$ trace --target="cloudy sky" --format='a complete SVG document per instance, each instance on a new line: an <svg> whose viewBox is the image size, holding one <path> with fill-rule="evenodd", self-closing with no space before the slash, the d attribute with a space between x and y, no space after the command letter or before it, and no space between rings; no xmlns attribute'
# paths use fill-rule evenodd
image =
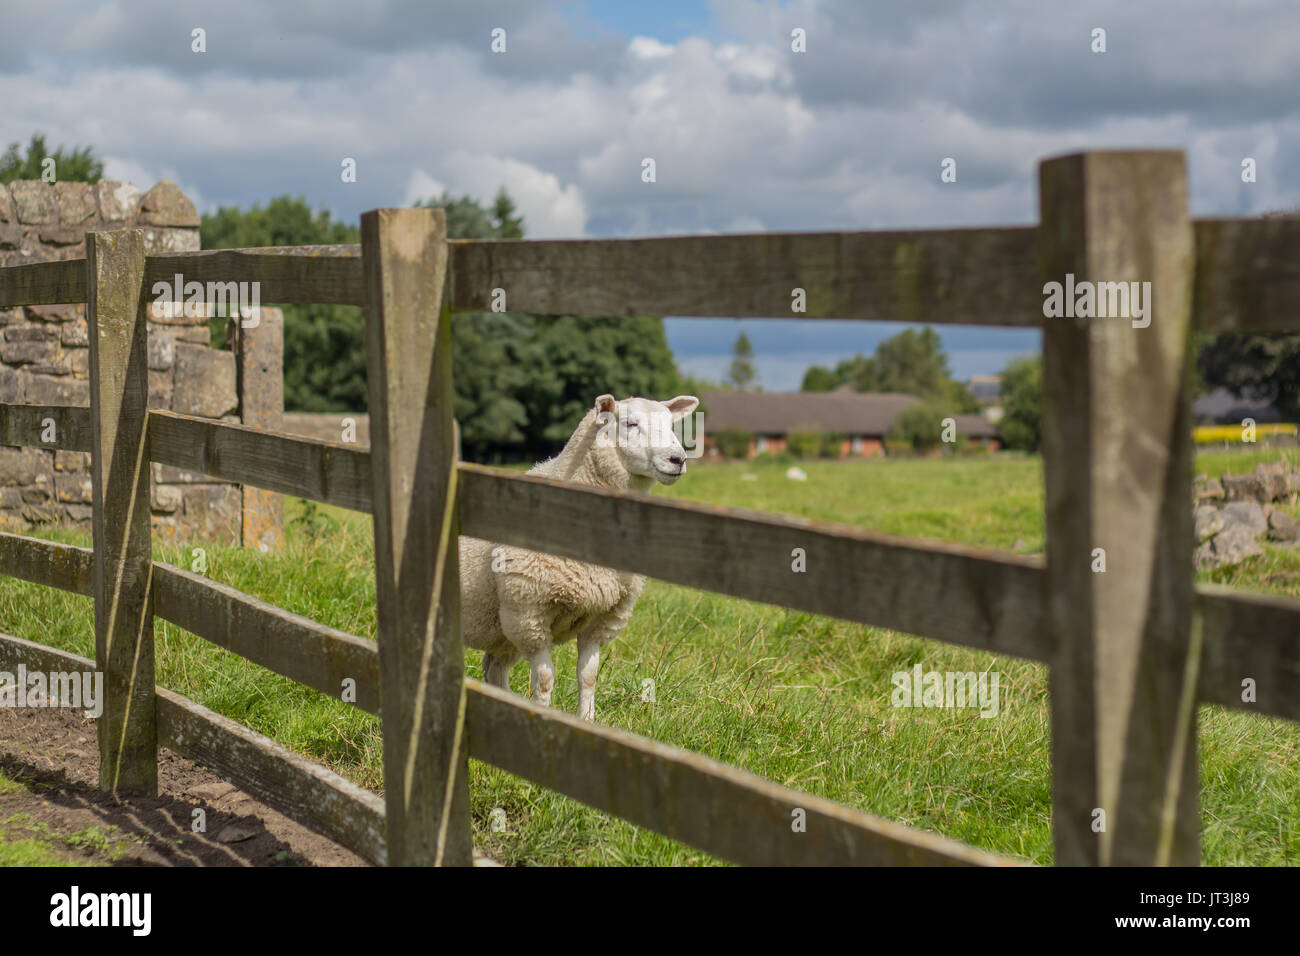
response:
<svg viewBox="0 0 1300 956"><path fill-rule="evenodd" d="M1293 0L1134 0L962 2L846 0L660 0L637 2L511 0L250 2L0 0L0 145L44 131L52 144L94 146L111 176L147 187L164 177L177 181L204 211L293 193L350 221L369 208L406 204L448 190L487 199L503 184L521 207L530 238L615 237L730 232L862 229L1034 223L1036 216L1035 164L1045 156L1084 148L1175 147L1188 151L1193 215L1243 215L1300 205L1300 4ZM804 368L864 351L902 326L887 323L681 320L669 321L670 342L685 370L719 378L740 327L754 342L761 382L768 389L796 389ZM957 376L998 371L1009 357L1037 349L1035 333L946 328L942 333ZM341 182L342 158L357 159L358 182ZM957 161L957 183L940 183L940 161ZM641 182L642 158L656 160L657 182ZM1242 183L1241 162L1256 159L1257 182ZM193 29L206 30L206 53L191 51ZM493 29L505 30L505 53L491 51ZM1105 29L1106 53L1091 51L1097 27ZM795 29L806 34L806 53L791 50Z"/></svg>

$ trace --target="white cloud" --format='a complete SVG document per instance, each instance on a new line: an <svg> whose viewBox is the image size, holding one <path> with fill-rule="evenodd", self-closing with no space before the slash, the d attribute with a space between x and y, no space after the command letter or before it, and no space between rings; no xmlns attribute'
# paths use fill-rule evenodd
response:
<svg viewBox="0 0 1300 956"><path fill-rule="evenodd" d="M143 192L151 188L157 181L152 172L135 159L106 154L103 159L104 167L104 178L110 180L116 180L130 183L136 186Z"/></svg>
<svg viewBox="0 0 1300 956"><path fill-rule="evenodd" d="M443 164L453 192L473 195L485 204L491 202L499 187L504 187L514 201L525 222L525 233L530 238L579 238L586 234L587 210L579 188L573 183L562 185L558 177L520 160L458 150L451 153Z"/></svg>
<svg viewBox="0 0 1300 956"><path fill-rule="evenodd" d="M403 201L404 205L413 205L418 201L426 200L440 197L445 190L444 184L432 177L422 169L417 169L412 171L408 181Z"/></svg>
<svg viewBox="0 0 1300 956"><path fill-rule="evenodd" d="M653 60L671 56L674 51L674 47L663 43L653 38L641 36L636 36L628 43L628 53L633 57L640 60Z"/></svg>

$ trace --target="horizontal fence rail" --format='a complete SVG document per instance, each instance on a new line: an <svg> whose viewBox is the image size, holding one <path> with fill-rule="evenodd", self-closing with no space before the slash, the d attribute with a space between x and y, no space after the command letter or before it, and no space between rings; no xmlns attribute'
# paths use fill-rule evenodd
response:
<svg viewBox="0 0 1300 956"><path fill-rule="evenodd" d="M130 773L148 785L155 742L209 766L247 792L374 862L468 862L468 799L460 763L466 754L666 836L738 863L999 864L1013 861L784 787L708 758L546 708L463 676L454 563L398 568L397 553L430 555L428 532L453 546L457 532L711 591L1049 664L1052 676L1055 790L1079 795L1055 805L1058 862L1154 861L1145 849L1097 847L1075 810L1103 796L1095 756L1164 759L1161 744L1139 718L1136 743L1088 710L1096 679L1086 666L1111 638L1097 617L1077 618L1047 589L1069 563L909 539L790 517L608 491L456 462L450 415L447 312L486 311L500 288L509 311L542 314L833 318L1042 327L1044 265L1127 272L1137 248L1160 251L1163 349L1180 347L1179 283L1186 276L1193 321L1209 331L1290 331L1300 304L1300 217L1195 220L1165 173L1181 174L1181 155L1101 152L1049 160L1040 179L1047 226L528 242L446 241L441 212L392 210L366 214L362 246L281 247L142 256L139 233L95 234L86 242L104 257L0 268L0 307L87 302L91 328L122 335L98 346L108 372L91 365L96 408L0 405L0 444L89 452L102 469L91 421L127 442L110 477L121 485L96 511L112 512L108 530L149 573L139 638L152 721L120 736L138 751ZM393 412L379 418L378 453L145 408L144 320L134 297L179 276L186 283L258 283L260 301L366 305L373 401ZM417 536L392 550L379 604L379 644L307 619L194 573L149 559L149 539L121 502L130 456L367 513L381 513L385 546ZM299 683L378 715L382 696L394 703L384 718L387 801L252 731L152 683L152 620L155 616ZM1173 657L1187 649L1185 751L1195 746L1194 701L1300 721L1300 600L1192 584L1172 564L1164 582L1177 584L1176 619L1157 601L1142 608ZM0 532L0 573L106 602L104 552ZM1080 226L1080 213L1100 196L1142 189L1170 215L1139 215L1134 248L1113 248ZM1113 367L1057 371L1053 427L1083 428L1103 419L1104 401L1074 406L1060 396L1093 394ZM20 661L53 670L95 668L97 662L0 634L0 667ZM1127 633L1115 649L1137 660L1166 696L1175 681L1156 666L1164 657ZM1178 810L1177 859L1196 860L1195 807L1183 788ZM1129 796L1119 802L1126 834L1152 839L1146 804ZM1060 442L1052 450L1057 496L1102 486L1107 476L1085 460L1092 482L1062 481ZM1110 329L1088 328L1078 344L1102 358L1121 341ZM1179 508L1183 491L1144 475L1169 510ZM1074 358L1060 327L1047 329L1054 361ZM435 478L451 489L432 512L422 488ZM436 772L412 774L406 754L426 761L437 749ZM1115 558L1148 561L1154 553L1148 541ZM118 735L101 736L101 772ZM1057 534L1082 528L1048 514ZM409 596L430 590L437 614ZM438 689L424 704L404 688ZM1133 781L1160 777L1148 761ZM1156 236L1184 243L1176 256ZM1062 390L1074 373L1082 390ZM806 833L790 826L802 810Z"/></svg>
<svg viewBox="0 0 1300 956"><path fill-rule="evenodd" d="M0 445L20 447L33 447L71 451L88 452L92 450L91 422L89 408L82 406L9 405L0 405ZM52 432L47 440L52 425Z"/></svg>
<svg viewBox="0 0 1300 956"><path fill-rule="evenodd" d="M0 532L0 573L33 583L89 597L92 596L93 549L48 541L7 532Z"/></svg>
<svg viewBox="0 0 1300 956"><path fill-rule="evenodd" d="M383 837L384 804L381 798L333 772L298 755L274 741L170 691L158 687L156 700L159 744L210 769L269 806L355 852L372 863L384 864L386 855ZM94 660L0 633L0 669L11 670L19 664L46 672L95 671Z"/></svg>
<svg viewBox="0 0 1300 956"><path fill-rule="evenodd" d="M374 642L331 628L195 574L164 563L154 563L154 615L242 657L332 697L341 698L345 680L355 681L355 706L374 715L379 713L378 659Z"/></svg>
<svg viewBox="0 0 1300 956"><path fill-rule="evenodd" d="M1250 593L1215 585L1198 585L1196 598L1203 625L1203 657L1197 690L1200 701L1243 711L1300 721L1300 600L1280 596ZM1254 701L1243 700L1246 679L1254 683Z"/></svg>
<svg viewBox="0 0 1300 956"><path fill-rule="evenodd" d="M253 797L345 847L374 864L383 865L387 857L384 835L384 799L264 736L163 688L157 689L158 744L217 773Z"/></svg>
<svg viewBox="0 0 1300 956"><path fill-rule="evenodd" d="M948 324L1034 327L1042 324L1042 281L1038 273L1035 225L970 229L672 237L651 239L449 242L450 309L460 312L489 310L494 288L506 289L509 311L555 314L877 319ZM1300 217L1200 219L1193 221L1196 251L1194 321L1210 332L1290 331L1300 306ZM365 304L359 244L175 253L146 257L146 281L172 283L176 274L197 282L258 281L262 303ZM84 259L0 268L0 307L86 302ZM791 295L796 287L807 292L807 312L793 312ZM663 269L672 270L673 283L658 281Z"/></svg>
<svg viewBox="0 0 1300 956"><path fill-rule="evenodd" d="M1042 661L1046 651L1042 613L1042 565L1037 559L945 545L930 546L849 529L810 528L807 522L733 509L623 495L461 463L462 533L639 573L686 586L891 629L987 651ZM187 571L155 563L155 612L164 619L326 694L338 697L342 677L357 676L358 707L378 713L377 688L370 697L368 642L283 610ZM1203 618L1203 658L1198 691L1201 702L1300 722L1300 601L1209 585L1197 585L1197 607ZM908 560L924 563L928 611L905 591L881 590L865 600L803 585L796 594L768 591L768 576L749 581L730 579L719 554L731 548L715 539L715 523L726 519L750 522L741 533L748 543L788 556L777 576L790 574L786 536L805 535L801 545L812 558L819 543L833 542L842 561L866 560L895 569ZM0 531L0 574L89 596L92 550ZM557 523L576 533L557 540L521 521L531 501L542 501ZM961 583L967 562L975 562L989 587L984 592ZM301 651L285 655L281 664L251 651L274 644L280 650L301 643ZM626 520L600 525L603 507L630 516L641 505L639 525ZM989 612L1001 602L1011 608L1024 632L1017 634L1010 619ZM1241 680L1256 680L1257 700L1243 701ZM692 526L697 544L687 545L675 529ZM953 632L952 620L965 621L971 630ZM960 583L951 591L944 585L954 579Z"/></svg>
<svg viewBox="0 0 1300 956"><path fill-rule="evenodd" d="M905 863L998 865L1016 862L929 833L879 819L773 783L705 757L625 732L592 724L469 679L469 755L609 813L734 862L763 865L795 865L802 863L897 865ZM378 652L375 643L303 619L234 590L164 564L155 564L155 611L163 618L250 661L338 699L340 672L356 679L356 706L375 714L378 697ZM367 835L376 824L369 792L340 787L331 773L326 786L304 777L301 767L286 779L273 769L281 749L267 749L261 737L168 691L158 689L159 740L165 747L213 768L251 794L372 860L376 857ZM594 773L604 755L616 758L621 785L613 790L597 784ZM763 825L748 836L736 814L751 809L761 814ZM55 544L48 550L89 561L90 549ZM305 819L300 806L311 795L325 801L321 810ZM792 830L794 809L806 812L806 833ZM94 668L93 661L50 650L78 667ZM12 638L14 661L32 643Z"/></svg>
<svg viewBox="0 0 1300 956"><path fill-rule="evenodd" d="M1193 312L1194 323L1214 332L1296 332L1300 313L1300 214L1288 217L1203 219L1194 221L1196 251Z"/></svg>
<svg viewBox="0 0 1300 956"><path fill-rule="evenodd" d="M87 302L86 262L83 258L44 262L0 268L0 308L55 304L78 304Z"/></svg>
<svg viewBox="0 0 1300 956"><path fill-rule="evenodd" d="M369 453L345 445L283 435L244 425L218 422L152 409L149 416L150 454L153 461L276 492L293 495L368 513L371 509L371 467Z"/></svg>
<svg viewBox="0 0 1300 956"><path fill-rule="evenodd" d="M926 231L770 234L643 239L452 243L451 283L453 311L489 311L493 288L506 290L508 310L528 313L631 316L644 315L872 319L1001 326L1036 326L1042 322L1042 299L1035 255L1036 226ZM806 292L806 312L792 309L795 288Z"/></svg>
<svg viewBox="0 0 1300 956"><path fill-rule="evenodd" d="M469 678L469 753L506 771L641 826L733 862L749 865L1007 865L1016 861L970 847L953 840L877 818L812 795L795 791L712 759L613 728L600 726L526 700ZM799 809L806 814L806 832L795 832L792 824Z"/></svg>
<svg viewBox="0 0 1300 956"><path fill-rule="evenodd" d="M178 273L188 282L224 284L236 282L258 283L260 302L267 303L339 304L363 305L365 300L361 253L359 245L308 245L187 252L149 256L146 261L146 285L152 289L155 282L173 285Z"/></svg>
<svg viewBox="0 0 1300 956"><path fill-rule="evenodd" d="M955 545L925 543L797 518L613 492L468 464L461 464L461 530L468 535L643 574L695 588L930 637L961 645L1043 661L1050 650L1041 622L1041 560ZM803 549L808 569L804 574L791 571L794 549Z"/></svg>

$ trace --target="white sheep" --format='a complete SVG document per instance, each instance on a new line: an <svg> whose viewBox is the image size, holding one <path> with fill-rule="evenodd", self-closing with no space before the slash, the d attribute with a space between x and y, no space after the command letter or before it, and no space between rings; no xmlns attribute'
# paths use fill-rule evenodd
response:
<svg viewBox="0 0 1300 956"><path fill-rule="evenodd" d="M551 647L576 638L580 718L594 720L594 690L601 648L624 628L644 585L644 576L465 536L460 537L461 621L465 646L484 651L483 674L486 682L507 689L510 669L523 657L530 663L532 695L536 701L549 706L554 680ZM671 425L694 411L699 402L695 396L679 396L663 403L642 398L619 400L605 393L598 397L558 456L535 466L527 473L620 491L648 492L656 483L672 484L685 473L686 454Z"/></svg>

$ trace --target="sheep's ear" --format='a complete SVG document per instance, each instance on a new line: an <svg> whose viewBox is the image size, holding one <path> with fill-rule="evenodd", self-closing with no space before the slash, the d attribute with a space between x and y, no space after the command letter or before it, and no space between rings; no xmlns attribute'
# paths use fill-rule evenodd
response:
<svg viewBox="0 0 1300 956"><path fill-rule="evenodd" d="M595 399L595 407L597 412L602 414L615 412L617 402L613 395L609 394L602 394Z"/></svg>
<svg viewBox="0 0 1300 956"><path fill-rule="evenodd" d="M673 421L678 421L690 414L699 406L699 399L694 396L684 396L677 396L665 403L671 412Z"/></svg>

